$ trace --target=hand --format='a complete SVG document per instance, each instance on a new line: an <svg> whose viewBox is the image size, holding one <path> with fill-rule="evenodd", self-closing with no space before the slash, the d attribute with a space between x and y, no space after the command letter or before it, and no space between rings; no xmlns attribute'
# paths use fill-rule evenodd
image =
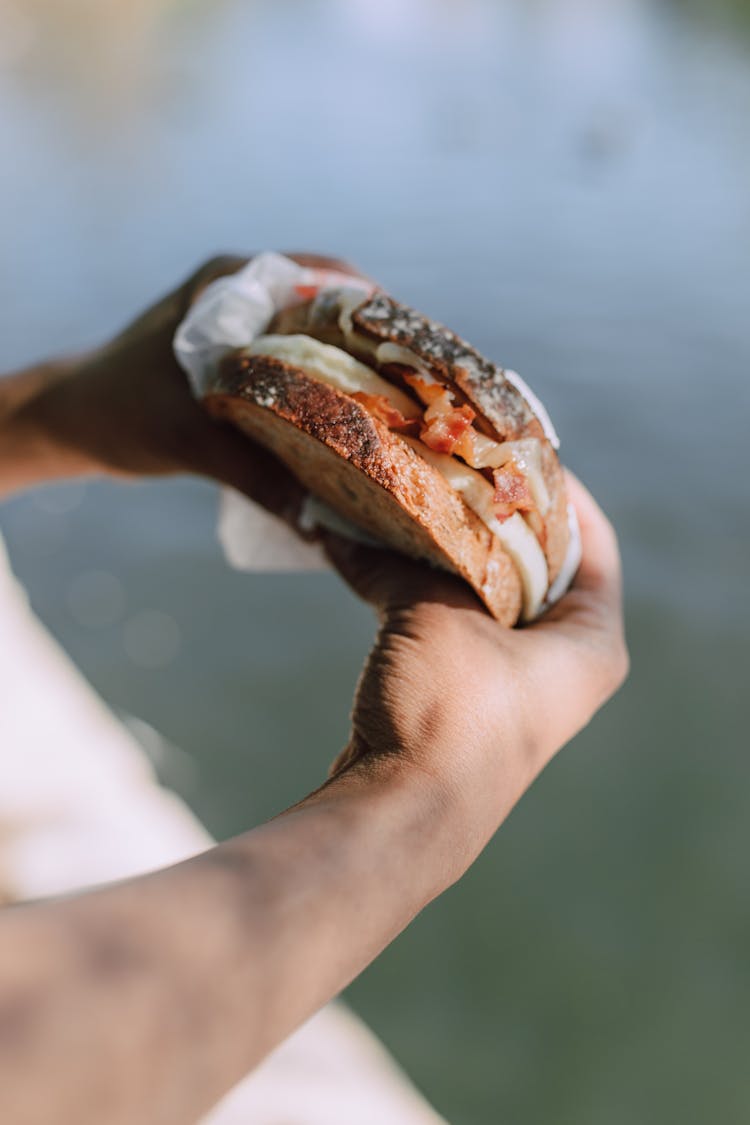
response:
<svg viewBox="0 0 750 1125"><path fill-rule="evenodd" d="M473 860L521 794L559 748L571 739L624 681L628 666L622 612L620 559L614 530L588 491L568 473L568 492L579 516L584 557L572 588L541 621L523 629L502 628L489 616L470 589L459 580L387 552L365 548L333 536L326 536L326 549L335 566L356 592L375 606L382 621L377 640L365 666L355 697L350 743L332 768L334 773L387 763L397 771L420 772L434 783L457 816L456 837L463 847L457 859L461 869Z"/></svg>
<svg viewBox="0 0 750 1125"><path fill-rule="evenodd" d="M176 290L145 313L108 345L78 360L44 369L23 407L33 433L43 432L51 475L74 475L97 472L128 476L189 472L207 476L245 492L270 510L294 521L304 494L300 484L274 458L243 435L210 419L192 396L185 375L173 356L172 341L176 328L193 301L212 280L239 269L247 259L221 256L208 262ZM307 254L291 254L300 265L325 267L356 274L352 267L335 260Z"/></svg>

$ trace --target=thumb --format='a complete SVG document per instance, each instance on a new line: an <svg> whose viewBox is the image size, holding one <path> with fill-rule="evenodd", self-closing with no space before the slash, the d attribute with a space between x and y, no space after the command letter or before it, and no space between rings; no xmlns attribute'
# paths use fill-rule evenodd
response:
<svg viewBox="0 0 750 1125"><path fill-rule="evenodd" d="M355 593L381 612L403 608L422 602L434 602L459 608L481 609L481 604L471 589L456 576L434 567L423 561L414 560L389 549L366 546L330 532L323 532L321 539L326 554L335 568Z"/></svg>
<svg viewBox="0 0 750 1125"><path fill-rule="evenodd" d="M230 486L241 492L271 513L286 521L299 532L299 517L307 492L294 475L273 454L232 427L215 422L205 415L205 424L200 443L196 443L191 470Z"/></svg>

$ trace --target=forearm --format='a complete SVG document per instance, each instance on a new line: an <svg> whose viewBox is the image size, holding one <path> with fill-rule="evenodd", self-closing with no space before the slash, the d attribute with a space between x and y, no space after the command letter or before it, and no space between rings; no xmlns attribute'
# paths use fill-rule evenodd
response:
<svg viewBox="0 0 750 1125"><path fill-rule="evenodd" d="M0 500L14 491L40 483L85 471L86 467L81 458L76 457L73 450L65 449L54 437L48 424L46 403L53 389L67 377L74 365L72 361L54 361L32 367L15 374L0 377Z"/></svg>
<svg viewBox="0 0 750 1125"><path fill-rule="evenodd" d="M186 1122L197 1118L305 1018L344 987L438 893L457 877L465 862L448 805L422 776L398 773L375 779L359 767L277 820L175 868L70 900L18 908L0 922L0 996L5 1034L0 1040L0 1118L34 1123L53 1119L61 1125L94 1122Z"/></svg>

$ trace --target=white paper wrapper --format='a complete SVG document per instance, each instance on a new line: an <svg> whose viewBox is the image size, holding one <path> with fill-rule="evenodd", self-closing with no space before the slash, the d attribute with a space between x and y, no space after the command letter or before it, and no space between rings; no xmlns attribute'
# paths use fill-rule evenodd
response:
<svg viewBox="0 0 750 1125"><path fill-rule="evenodd" d="M222 491L217 526L217 534L227 560L233 568L245 571L275 572L326 569L330 565L321 546L297 536L287 524L252 502L235 490L227 488ZM299 520L302 530L324 528L368 545L379 547L379 543L337 513L317 497L309 496L304 503Z"/></svg>
<svg viewBox="0 0 750 1125"><path fill-rule="evenodd" d="M207 286L178 328L174 341L175 355L186 373L195 395L201 397L220 360L229 351L245 346L264 332L276 312L307 299L312 288L343 287L361 290L364 297L374 288L366 281L335 271L302 267L280 254L267 252L259 255L237 273L220 278ZM224 489L221 498L217 532L228 562L237 569L251 571L285 571L321 569L328 565L321 547L303 540L286 524L234 490ZM317 498L310 497L302 513L302 526L307 529L321 526L364 542L375 543Z"/></svg>
<svg viewBox="0 0 750 1125"><path fill-rule="evenodd" d="M196 396L201 397L221 358L230 351L250 344L255 337L264 333L276 312L309 298L314 290L345 287L369 294L373 287L366 281L335 271L302 267L278 253L264 252L237 273L220 278L207 286L178 328L174 341L175 355L185 371ZM222 493L217 531L228 562L237 569L249 571L284 571L324 569L328 564L321 546L299 538L289 526L232 489L225 489ZM309 531L317 525L372 545L377 543L318 499L309 496L301 516L301 526ZM570 543L563 570L546 597L545 608L564 594L580 563L581 551L580 535L574 510L569 506ZM543 407L517 375L513 377L538 413L553 444L557 447L557 437Z"/></svg>

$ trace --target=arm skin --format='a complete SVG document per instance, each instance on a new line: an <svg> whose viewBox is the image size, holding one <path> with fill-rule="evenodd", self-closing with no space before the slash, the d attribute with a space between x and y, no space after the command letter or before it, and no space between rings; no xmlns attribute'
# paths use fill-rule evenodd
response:
<svg viewBox="0 0 750 1125"><path fill-rule="evenodd" d="M324 786L275 820L173 868L75 896L14 907L0 912L0 1120L9 1125L126 1125L178 1125L197 1119L270 1050L365 967L429 901L461 876L553 754L581 728L621 683L628 667L622 627L619 557L613 530L589 494L571 477L570 488L582 527L584 558L574 587L543 621L521 631L499 628L463 583L399 557L327 537L326 550L346 581L375 607L381 626L355 695L351 738ZM300 490L276 468L273 486L268 485L266 454L203 418L176 374L168 342L185 305L217 265L213 263L104 350L82 361L34 369L0 385L0 487L17 487L64 475L98 472L126 474L194 471L234 483L279 514L293 515Z"/></svg>
<svg viewBox="0 0 750 1125"><path fill-rule="evenodd" d="M416 774L358 766L276 820L176 867L74 898L7 909L0 918L0 1116L5 1123L141 1125L194 1122L274 1047L361 971L458 872L461 860L454 855L452 817L436 787Z"/></svg>
<svg viewBox="0 0 750 1125"><path fill-rule="evenodd" d="M61 478L104 473L122 478L192 472L232 485L288 519L294 519L302 490L263 450L251 446L237 433L211 422L194 399L172 352L173 334L191 303L206 285L218 277L238 269L247 259L225 256L210 260L181 286L143 314L110 343L82 357L46 362L0 380L0 497L18 489ZM352 269L332 259L292 254L302 264Z"/></svg>

